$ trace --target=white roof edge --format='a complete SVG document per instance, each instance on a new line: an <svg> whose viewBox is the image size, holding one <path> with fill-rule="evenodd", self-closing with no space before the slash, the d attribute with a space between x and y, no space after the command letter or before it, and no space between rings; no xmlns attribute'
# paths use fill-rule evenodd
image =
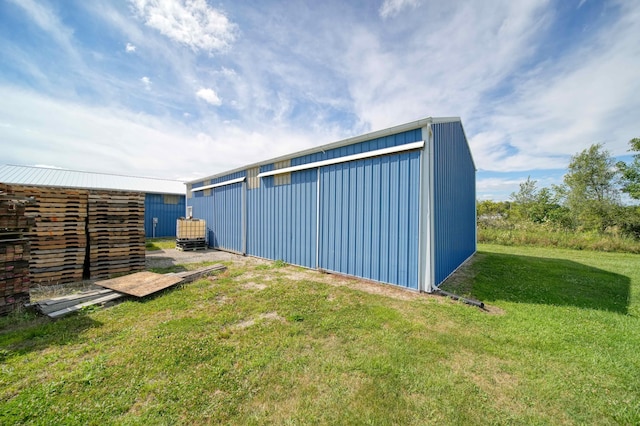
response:
<svg viewBox="0 0 640 426"><path fill-rule="evenodd" d="M412 150L421 149L424 147L424 141L416 141L416 142L365 152L331 159L308 163L290 167L272 170L258 174L257 177L265 177L297 171L304 170L352 161L374 157Z"/></svg>
<svg viewBox="0 0 640 426"><path fill-rule="evenodd" d="M236 183L240 183L244 181L245 181L246 177L240 177L242 178L238 178L225 181L200 187L193 188L192 187L191 192L203 191L203 190L215 188L223 186L230 185Z"/></svg>
<svg viewBox="0 0 640 426"><path fill-rule="evenodd" d="M428 124L435 124L461 121L460 117L428 117L419 120L379 130L331 143L296 152L282 156L239 167L219 173L186 182L187 185L206 180L218 178L223 176L268 164L308 155L357 143L390 135L424 127Z"/></svg>

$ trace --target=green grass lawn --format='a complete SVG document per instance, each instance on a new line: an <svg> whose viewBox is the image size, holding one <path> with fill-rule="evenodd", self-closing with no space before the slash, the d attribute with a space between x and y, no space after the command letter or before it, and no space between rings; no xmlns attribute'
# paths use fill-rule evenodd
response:
<svg viewBox="0 0 640 426"><path fill-rule="evenodd" d="M146 240L145 247L147 251L153 251L171 249L175 249L176 245L176 241L175 236L171 238L147 238Z"/></svg>
<svg viewBox="0 0 640 426"><path fill-rule="evenodd" d="M290 266L257 263L233 264L215 280L204 279L141 301L128 301L107 309L86 312L54 322L21 314L0 321L0 424L407 424L640 424L640 255L482 245L475 262L464 271L464 277L446 287L484 301L492 308L488 312L446 299L403 292L363 292L357 282Z"/></svg>

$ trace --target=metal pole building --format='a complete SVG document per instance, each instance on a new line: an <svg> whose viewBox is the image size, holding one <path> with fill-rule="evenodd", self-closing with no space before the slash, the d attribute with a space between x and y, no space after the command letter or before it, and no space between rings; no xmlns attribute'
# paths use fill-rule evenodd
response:
<svg viewBox="0 0 640 426"><path fill-rule="evenodd" d="M208 245L219 249L367 279L420 291L431 292L476 252L475 166L460 118L427 118L418 121L355 137L203 178L187 183L187 206L192 207L193 217L206 219Z"/></svg>

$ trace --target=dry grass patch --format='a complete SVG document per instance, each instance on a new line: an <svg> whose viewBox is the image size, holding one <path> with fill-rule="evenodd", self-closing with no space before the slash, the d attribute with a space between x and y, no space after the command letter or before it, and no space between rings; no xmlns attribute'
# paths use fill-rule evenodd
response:
<svg viewBox="0 0 640 426"><path fill-rule="evenodd" d="M277 312L270 312L268 313L260 314L253 318L246 320L240 322L232 326L233 329L244 329L250 327L254 325L259 321L275 321L286 322L285 318L279 316Z"/></svg>
<svg viewBox="0 0 640 426"><path fill-rule="evenodd" d="M246 290L255 290L259 291L263 290L267 288L267 285L262 283L257 283L252 281L252 282L245 283L241 285L242 288Z"/></svg>

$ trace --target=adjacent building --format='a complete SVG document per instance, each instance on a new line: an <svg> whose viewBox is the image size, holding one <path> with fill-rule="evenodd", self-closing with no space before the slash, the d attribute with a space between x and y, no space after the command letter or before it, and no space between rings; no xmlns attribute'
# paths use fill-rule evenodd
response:
<svg viewBox="0 0 640 426"><path fill-rule="evenodd" d="M0 165L0 182L7 184L34 187L101 190L127 192L139 192L145 194L144 209L144 225L146 237L174 237L176 230L176 219L185 215L185 185L180 181L109 174L42 167L7 165Z"/></svg>

